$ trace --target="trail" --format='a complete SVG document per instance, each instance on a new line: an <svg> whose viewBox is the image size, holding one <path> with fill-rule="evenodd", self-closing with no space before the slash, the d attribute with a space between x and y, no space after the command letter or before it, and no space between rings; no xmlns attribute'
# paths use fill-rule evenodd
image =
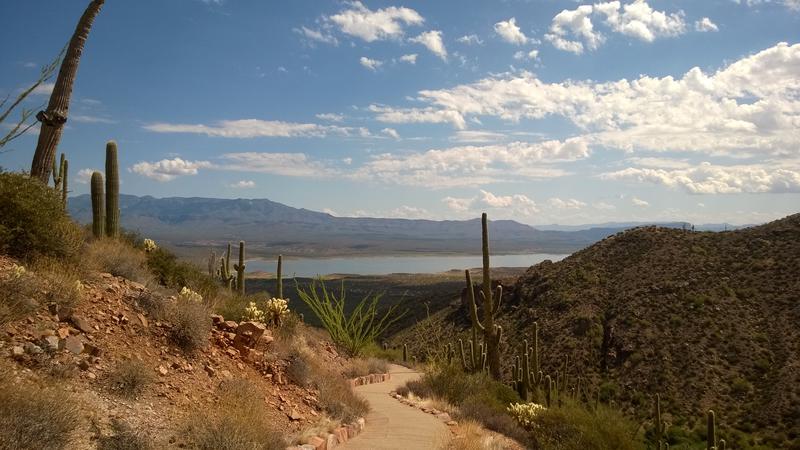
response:
<svg viewBox="0 0 800 450"><path fill-rule="evenodd" d="M355 391L369 402L371 410L366 417L366 426L365 431L340 447L349 450L434 450L442 448L450 439L450 433L446 425L432 415L425 413L418 409L401 403L387 394L407 382L420 377L420 373L398 365L390 365L391 380L357 387Z"/></svg>

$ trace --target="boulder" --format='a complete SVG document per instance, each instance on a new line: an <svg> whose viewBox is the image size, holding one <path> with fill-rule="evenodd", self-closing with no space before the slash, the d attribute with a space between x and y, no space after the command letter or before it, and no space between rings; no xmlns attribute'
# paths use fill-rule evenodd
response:
<svg viewBox="0 0 800 450"><path fill-rule="evenodd" d="M84 349L84 345L81 339L75 336L68 336L68 337L60 341L60 345L64 348L72 353L77 355L82 353Z"/></svg>
<svg viewBox="0 0 800 450"><path fill-rule="evenodd" d="M228 331L234 332L236 331L238 326L237 322L233 321L224 321L220 326L223 330Z"/></svg>
<svg viewBox="0 0 800 450"><path fill-rule="evenodd" d="M326 441L326 448L329 450L334 448L339 444L335 435L331 433L328 433L325 439Z"/></svg>
<svg viewBox="0 0 800 450"><path fill-rule="evenodd" d="M22 358L24 356L25 352L24 348L21 346L13 346L11 350L11 354L13 358L18 359Z"/></svg>
<svg viewBox="0 0 800 450"><path fill-rule="evenodd" d="M82 332L86 333L90 333L94 331L89 322L85 317L78 315L71 315L70 320L74 326Z"/></svg>
<svg viewBox="0 0 800 450"><path fill-rule="evenodd" d="M326 447L326 440L316 436L309 438L308 440L308 444L312 445L315 450L327 450Z"/></svg>
<svg viewBox="0 0 800 450"><path fill-rule="evenodd" d="M60 349L60 339L56 336L48 336L41 340L46 350L51 351L56 351Z"/></svg>

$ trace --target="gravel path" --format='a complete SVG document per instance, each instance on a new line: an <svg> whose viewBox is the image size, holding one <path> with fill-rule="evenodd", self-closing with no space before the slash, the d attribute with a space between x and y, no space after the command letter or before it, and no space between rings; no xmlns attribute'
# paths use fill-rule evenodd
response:
<svg viewBox="0 0 800 450"><path fill-rule="evenodd" d="M450 432L445 424L433 416L413 407L404 405L387 394L410 380L418 378L421 374L408 368L397 365L390 365L392 377L389 381L356 387L355 391L370 402L371 411L366 417L366 426L365 431L340 448L351 450L434 450L442 448L450 439Z"/></svg>

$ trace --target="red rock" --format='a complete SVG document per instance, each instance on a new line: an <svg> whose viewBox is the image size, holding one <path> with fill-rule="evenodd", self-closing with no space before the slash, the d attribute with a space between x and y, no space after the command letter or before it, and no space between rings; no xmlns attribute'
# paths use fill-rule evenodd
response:
<svg viewBox="0 0 800 450"><path fill-rule="evenodd" d="M327 442L323 439L315 436L310 438L307 443L313 446L315 450L327 450L327 445L326 447Z"/></svg>
<svg viewBox="0 0 800 450"><path fill-rule="evenodd" d="M226 331L230 331L232 332L236 331L237 327L238 327L238 323L234 321L225 321L220 327Z"/></svg>
<svg viewBox="0 0 800 450"><path fill-rule="evenodd" d="M70 320L75 327L79 330L85 333L90 333L94 331L94 330L87 319L85 317L77 315L71 315Z"/></svg>
<svg viewBox="0 0 800 450"><path fill-rule="evenodd" d="M58 307L57 310L57 314L59 321L63 322L68 320L72 315L73 311L71 307Z"/></svg>
<svg viewBox="0 0 800 450"><path fill-rule="evenodd" d="M338 442L341 444L345 443L348 439L348 433L346 428L344 427L340 427L335 429L334 428L333 432L337 437Z"/></svg>
<svg viewBox="0 0 800 450"><path fill-rule="evenodd" d="M70 333L68 328L64 327L62 327L58 329L57 334L60 339L64 339L69 336Z"/></svg>
<svg viewBox="0 0 800 450"><path fill-rule="evenodd" d="M60 341L59 346L64 348L74 354L81 354L84 349L84 345L81 339L75 336L70 336Z"/></svg>
<svg viewBox="0 0 800 450"><path fill-rule="evenodd" d="M148 320L147 319L143 314L139 313L137 313L137 317L140 323L144 328L148 328L149 326Z"/></svg>
<svg viewBox="0 0 800 450"><path fill-rule="evenodd" d="M220 315L214 314L211 315L212 325L217 326L218 326L224 322L224 317Z"/></svg>

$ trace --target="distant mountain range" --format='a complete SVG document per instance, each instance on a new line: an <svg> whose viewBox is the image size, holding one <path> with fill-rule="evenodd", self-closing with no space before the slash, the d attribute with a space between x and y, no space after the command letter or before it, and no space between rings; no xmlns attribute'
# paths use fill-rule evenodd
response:
<svg viewBox="0 0 800 450"><path fill-rule="evenodd" d="M120 195L121 222L124 228L169 245L184 256L199 255L209 247L219 247L228 242L247 241L249 256L284 254L298 256L318 256L423 253L480 253L480 219L452 221L336 217L329 214L291 207L265 199L230 199L135 196ZM629 227L625 226L601 226L570 230L542 230L510 220L498 220L491 223L491 240L493 253L571 253ZM81 223L89 223L91 219L91 200L88 194L69 199L70 214ZM675 223L670 226L681 227L684 223Z"/></svg>

